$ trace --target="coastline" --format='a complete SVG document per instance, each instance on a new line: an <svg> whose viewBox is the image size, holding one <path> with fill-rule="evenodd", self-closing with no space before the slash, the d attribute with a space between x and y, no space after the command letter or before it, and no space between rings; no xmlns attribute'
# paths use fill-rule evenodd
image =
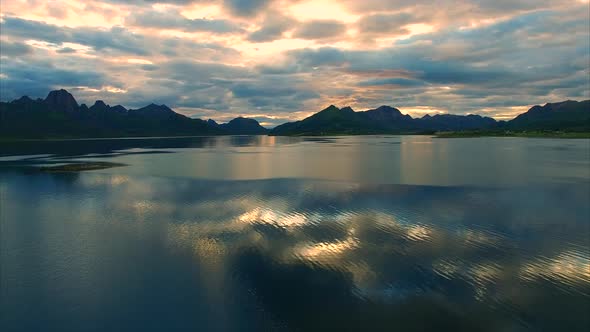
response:
<svg viewBox="0 0 590 332"><path fill-rule="evenodd" d="M488 137L511 137L534 138L550 138L573 139L590 139L590 132L572 132L550 131L529 131L515 132L507 131L503 132L491 131L464 131L462 132L437 132L434 136L437 138L465 138Z"/></svg>
<svg viewBox="0 0 590 332"><path fill-rule="evenodd" d="M110 137L58 137L36 138L0 138L0 144L5 143L48 141L80 141L103 140L129 140L152 139L176 139L206 137L233 136L258 136L289 137L326 137L337 136L341 137L350 136L379 136L384 135L407 136L431 136L435 138L465 138L488 137L511 137L534 138L552 138L575 139L590 139L590 132L572 132L550 131L532 131L514 132L508 131L504 132L494 131L445 131L441 132L417 133L389 133L385 132L377 133L306 133L286 135L266 134L214 135L192 135L170 136L132 136Z"/></svg>

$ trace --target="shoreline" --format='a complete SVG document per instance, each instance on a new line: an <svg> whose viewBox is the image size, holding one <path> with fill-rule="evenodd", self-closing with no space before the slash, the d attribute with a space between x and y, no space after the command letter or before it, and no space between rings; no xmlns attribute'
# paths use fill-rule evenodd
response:
<svg viewBox="0 0 590 332"><path fill-rule="evenodd" d="M488 137L509 137L532 138L549 138L572 139L590 139L590 132L558 132L560 131L550 132L535 131L525 132L488 132L467 131L463 132L439 132L434 135L437 138L465 138Z"/></svg>
<svg viewBox="0 0 590 332"><path fill-rule="evenodd" d="M257 134L225 135L194 135L172 136L148 136L116 137L90 137L68 138L0 138L0 144L7 143L29 142L68 141L86 141L111 140L172 139L195 138L217 137L238 136L257 136L280 137L325 137L368 136L381 136L385 135L392 136L431 136L435 138L465 138L488 137L511 137L534 138L549 138L590 139L590 132L542 132L538 131L522 132L490 132L484 131L480 132L476 131L450 131L446 132L422 133L367 133L361 134L339 133L311 134L313 133L286 135Z"/></svg>

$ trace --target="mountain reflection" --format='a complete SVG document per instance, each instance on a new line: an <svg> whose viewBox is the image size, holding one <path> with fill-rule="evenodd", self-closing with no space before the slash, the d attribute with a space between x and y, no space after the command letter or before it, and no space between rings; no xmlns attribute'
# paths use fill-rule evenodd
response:
<svg viewBox="0 0 590 332"><path fill-rule="evenodd" d="M31 140L0 142L0 156L23 155L35 155L39 154L63 156L68 157L97 154L98 157L125 150L140 149L174 149L207 148L258 146L274 146L276 137L270 136L250 136L209 136L183 137L125 138L107 139L49 140ZM280 138L283 145L302 140L300 138Z"/></svg>
<svg viewBox="0 0 590 332"><path fill-rule="evenodd" d="M10 250L10 242L27 249L26 241L41 241L56 254L64 254L56 245L60 240L70 244L73 250L105 251L111 259L128 253L137 260L159 264L170 273L197 273L192 285L201 302L205 296L211 317L221 321L244 311L247 303L256 303L251 327L255 330L263 326L288 330L360 330L422 330L429 326L458 330L490 330L582 329L590 322L579 311L587 308L590 294L590 253L587 246L587 221L590 217L586 203L590 198L586 186L554 185L542 188L484 189L465 187L440 187L397 185L378 185L300 180L210 181L97 174L87 174L73 178L64 174L12 175L2 174L0 191L5 192L2 216L4 220L3 240L15 236L3 249ZM123 262L82 261L80 256L73 256L68 264L85 274L78 280L102 280L103 268L118 269L121 279L133 275ZM96 284L97 292L116 291L125 280L116 279ZM25 228L30 232L41 227L33 238L18 238ZM180 258L192 261L189 266L174 263ZM23 222L50 218L53 223ZM54 271L68 267L49 266ZM161 273L155 270L147 273L157 276Z"/></svg>
<svg viewBox="0 0 590 332"><path fill-rule="evenodd" d="M28 167L33 170L38 167L68 164L117 164L124 167L99 169L102 173L194 178L193 179L250 180L288 178L347 181L363 183L424 185L509 187L530 184L587 182L590 175L588 164L588 140L543 140L510 138L494 139L485 138L452 141L425 136L300 137L248 136L222 136L218 137L197 137L73 140L0 142L0 169Z"/></svg>

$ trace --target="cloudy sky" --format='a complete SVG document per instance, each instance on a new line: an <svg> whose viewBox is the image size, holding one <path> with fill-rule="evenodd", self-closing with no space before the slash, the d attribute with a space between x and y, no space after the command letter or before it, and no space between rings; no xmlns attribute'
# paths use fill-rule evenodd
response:
<svg viewBox="0 0 590 332"><path fill-rule="evenodd" d="M267 126L302 118L331 104L362 110L387 104L413 115L442 112L463 114L476 113L506 120L536 104L572 99L590 99L590 6L587 0L440 0L435 2L420 0L93 0L0 0L0 88L2 100L11 100L23 95L44 98L50 89L66 88L81 102L92 104L98 99L132 108L152 103L165 104L188 116L225 121L239 115L254 117Z"/></svg>

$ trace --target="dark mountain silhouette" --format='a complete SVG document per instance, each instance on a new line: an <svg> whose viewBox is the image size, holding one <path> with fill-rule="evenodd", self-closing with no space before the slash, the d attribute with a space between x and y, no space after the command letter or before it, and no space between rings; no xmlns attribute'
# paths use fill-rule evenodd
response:
<svg viewBox="0 0 590 332"><path fill-rule="evenodd" d="M355 134L359 133L361 129L367 128L367 124L361 121L349 107L342 110L331 104L329 107L303 120L294 122L286 123L276 127L270 131L271 135L314 135L332 133L351 134Z"/></svg>
<svg viewBox="0 0 590 332"><path fill-rule="evenodd" d="M497 123L494 119L475 115L462 116L458 115L446 115L426 116L415 120L409 115L402 114L398 109L388 106L384 106L374 109L360 112L356 112L349 107L339 109L332 105L327 108L303 120L284 124L273 129L270 135L312 135L335 134L370 134L393 133L422 133L446 130L485 129L496 125Z"/></svg>
<svg viewBox="0 0 590 332"><path fill-rule="evenodd" d="M46 98L33 100L26 95L11 102L0 102L0 137L11 138L50 138L115 137L148 136L225 135L259 134L284 135L383 134L408 134L431 133L442 131L465 132L470 131L501 132L516 131L539 131L590 132L590 100L580 102L574 101L567 101L536 106L512 120L499 122L491 118L477 115L463 115L441 114L416 118L403 114L395 107L383 106L365 111L355 112L350 106L340 109L333 105L303 120L283 124L269 131L260 125L256 120L239 117L223 125L211 120L203 120L190 118L175 112L169 106L152 104L138 109L127 109L121 105L111 106L100 100L89 107L85 104L79 105L70 93L63 89L50 92Z"/></svg>
<svg viewBox="0 0 590 332"><path fill-rule="evenodd" d="M512 130L516 131L537 130L568 131L590 131L590 100L581 102L569 101L534 107L510 121L497 121L492 118L473 114L465 115L439 114L432 116L426 115L421 118L413 118L409 115L402 114L398 109L386 105L375 109L360 112L356 112L349 107L340 109L333 105L305 119L280 125L270 131L270 135L322 135L345 134L403 134L432 133L439 131L499 131Z"/></svg>
<svg viewBox="0 0 590 332"><path fill-rule="evenodd" d="M222 125L198 119L193 119L177 113L165 105L151 104L142 108L129 110L120 105L111 107L103 101L99 100L89 107L85 104L79 105L70 93L63 89L50 92L46 98L34 100L25 96L11 102L0 102L0 137L21 138L39 138L58 137L67 138L90 137L169 136L200 135L248 134L266 134L266 129L260 126L256 120L251 119L239 118Z"/></svg>
<svg viewBox="0 0 590 332"><path fill-rule="evenodd" d="M562 102L545 104L544 106L535 106L507 123L507 128L517 130L555 130L586 131L590 131L590 100L582 101L581 102L569 100Z"/></svg>
<svg viewBox="0 0 590 332"><path fill-rule="evenodd" d="M268 130L260 125L256 120L242 117L238 117L226 123L219 125L219 127L233 134L252 135L267 134Z"/></svg>
<svg viewBox="0 0 590 332"><path fill-rule="evenodd" d="M90 111L97 112L106 112L110 110L110 107L101 100L97 100L94 105L89 108Z"/></svg>
<svg viewBox="0 0 590 332"><path fill-rule="evenodd" d="M444 114L437 114L433 116L426 115L416 120L422 128L429 130L442 131L474 130L492 128L501 124L492 118L488 117L483 117L479 115L475 115L471 114L463 116L462 115Z"/></svg>
<svg viewBox="0 0 590 332"><path fill-rule="evenodd" d="M77 111L79 107L78 104L74 98L70 93L63 89L59 90L51 91L46 98L45 102L50 108L62 110L66 112L72 112Z"/></svg>

